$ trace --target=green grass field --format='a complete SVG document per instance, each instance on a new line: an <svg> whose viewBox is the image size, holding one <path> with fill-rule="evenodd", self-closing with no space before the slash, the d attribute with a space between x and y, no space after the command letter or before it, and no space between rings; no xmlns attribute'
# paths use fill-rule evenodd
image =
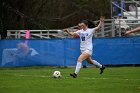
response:
<svg viewBox="0 0 140 93"><path fill-rule="evenodd" d="M140 67L121 67L107 68L102 76L99 73L99 69L97 68L82 68L79 74L79 77L75 79L76 78L71 78L69 75L70 72L74 72L74 68L60 68L42 67L27 67L23 68L0 68L0 93L140 93ZM53 71L57 70L61 71L62 75L63 76L59 79L55 79L51 77L53 72Z"/></svg>

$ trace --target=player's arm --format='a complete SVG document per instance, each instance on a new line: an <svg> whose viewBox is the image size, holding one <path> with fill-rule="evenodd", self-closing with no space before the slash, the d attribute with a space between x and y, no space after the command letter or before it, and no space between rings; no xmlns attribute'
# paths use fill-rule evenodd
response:
<svg viewBox="0 0 140 93"><path fill-rule="evenodd" d="M126 33L126 35L132 33L140 31L140 27L138 27L132 30L126 31L125 35Z"/></svg>
<svg viewBox="0 0 140 93"><path fill-rule="evenodd" d="M97 27L95 27L95 31L99 30L102 25L104 21L104 17L102 15L100 18L100 21Z"/></svg>
<svg viewBox="0 0 140 93"><path fill-rule="evenodd" d="M68 29L64 29L64 32L68 33L69 35L74 36L78 34L74 32L70 32Z"/></svg>

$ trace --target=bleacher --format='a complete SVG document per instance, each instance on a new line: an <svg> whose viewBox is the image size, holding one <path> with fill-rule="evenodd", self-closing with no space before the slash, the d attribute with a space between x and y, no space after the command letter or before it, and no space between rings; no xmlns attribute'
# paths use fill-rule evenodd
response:
<svg viewBox="0 0 140 93"><path fill-rule="evenodd" d="M112 17L116 16L117 15L113 14L113 11L116 11L114 10L113 9L113 7L117 7L119 9L118 12L119 14L121 12L126 19L133 20L140 19L140 1L138 0L120 0L120 3L119 0L118 1L118 4L114 2L114 0L111 1L112 6L112 12L111 10ZM132 7L135 7L134 11L130 10L129 11L129 7L131 4L135 6Z"/></svg>
<svg viewBox="0 0 140 93"><path fill-rule="evenodd" d="M134 19L134 20L136 19L140 19L140 4L138 3L136 4L138 4L136 8L137 8L137 11L131 11L123 12L124 17L126 17L128 19ZM140 21L139 20L139 22L140 22Z"/></svg>
<svg viewBox="0 0 140 93"><path fill-rule="evenodd" d="M124 19L129 27L129 31L131 29L133 29L139 26L140 24L140 0L111 0L111 7L112 5L111 10L111 16L115 21L116 19L118 14L121 13L123 16L123 21ZM134 33L130 34L131 35L135 36L139 36L140 34L139 32ZM118 30L119 34L120 38L122 35L120 33L122 32L120 27L119 29L118 27L117 32ZM116 26L116 24L112 25L113 28L117 27ZM119 23L118 25L120 25ZM115 28L114 30L116 30Z"/></svg>

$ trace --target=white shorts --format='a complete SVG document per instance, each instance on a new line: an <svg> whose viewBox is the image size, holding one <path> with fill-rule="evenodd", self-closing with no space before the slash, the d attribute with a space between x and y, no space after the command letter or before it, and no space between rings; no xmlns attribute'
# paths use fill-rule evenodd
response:
<svg viewBox="0 0 140 93"><path fill-rule="evenodd" d="M81 50L81 53L85 52L91 56L92 56L92 50Z"/></svg>

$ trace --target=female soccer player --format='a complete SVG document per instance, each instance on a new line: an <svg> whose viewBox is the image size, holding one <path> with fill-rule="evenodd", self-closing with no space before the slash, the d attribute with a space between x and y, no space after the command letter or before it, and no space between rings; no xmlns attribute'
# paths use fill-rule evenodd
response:
<svg viewBox="0 0 140 93"><path fill-rule="evenodd" d="M104 21L104 17L101 17L100 20L100 22L97 27L93 28L91 28L91 24L89 23L92 23L86 20L84 20L80 23L80 27L81 29L75 32L71 32L67 29L64 29L64 31L73 36L78 35L80 36L81 43L80 46L81 54L78 59L77 61L76 70L75 68L75 73L69 75L72 76L74 78L76 78L78 74L79 70L80 71L82 64L83 60L86 60L88 63L93 64L98 67L100 68L100 74L102 74L105 68L105 67L106 66L102 65L95 60L92 60L91 56L92 54L92 47L93 49L92 41L93 33L94 35L95 31L99 30L99 29Z"/></svg>

